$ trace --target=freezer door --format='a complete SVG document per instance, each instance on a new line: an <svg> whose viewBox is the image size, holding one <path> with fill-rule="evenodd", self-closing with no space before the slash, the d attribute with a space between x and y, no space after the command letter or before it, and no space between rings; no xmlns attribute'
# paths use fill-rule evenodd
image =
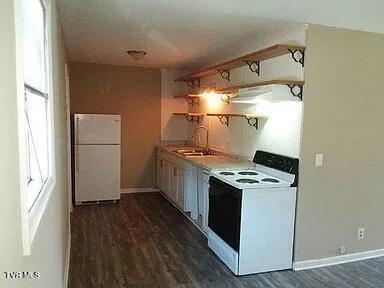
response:
<svg viewBox="0 0 384 288"><path fill-rule="evenodd" d="M75 144L121 144L121 119L120 115L113 115L91 114L75 114L74 118L75 122Z"/></svg>
<svg viewBox="0 0 384 288"><path fill-rule="evenodd" d="M120 199L120 145L75 145L76 160L75 165L76 175L75 182L76 188L75 199L76 203L83 201L110 200Z"/></svg>

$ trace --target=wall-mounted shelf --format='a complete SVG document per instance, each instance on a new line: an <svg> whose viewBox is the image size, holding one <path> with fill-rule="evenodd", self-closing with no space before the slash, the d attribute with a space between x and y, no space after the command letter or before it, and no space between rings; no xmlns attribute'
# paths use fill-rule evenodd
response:
<svg viewBox="0 0 384 288"><path fill-rule="evenodd" d="M300 63L303 67L304 65L305 46L294 45L284 44L276 44L276 45L233 59L198 71L178 78L174 81L185 81L189 87L195 88L200 87L200 79L206 77L217 74L217 73L224 79L229 81L230 77L230 70L247 65L248 65L251 71L255 73L260 74L260 61L269 59L288 54L291 54L293 61Z"/></svg>
<svg viewBox="0 0 384 288"><path fill-rule="evenodd" d="M255 128L256 129L258 129L258 119L261 118L267 118L269 117L264 115L246 114L235 114L229 113L221 114L223 113L216 114L218 113L212 114L214 113L210 113L206 115L209 116L215 116L219 118L220 122L224 125L229 126L229 118L232 117L241 117L246 119L249 125Z"/></svg>
<svg viewBox="0 0 384 288"><path fill-rule="evenodd" d="M237 93L239 89L242 89L255 87L269 85L287 85L290 89L291 94L296 97L302 99L304 81L291 80L287 80L275 79L277 80L272 80L260 82L245 84L241 85L231 86L224 88L216 90L217 93L222 94L232 94Z"/></svg>
<svg viewBox="0 0 384 288"><path fill-rule="evenodd" d="M180 95L172 97L174 98L182 98L186 100L188 104L193 105L191 106L198 105L199 105L200 99L201 96L198 94L189 94L185 95Z"/></svg>
<svg viewBox="0 0 384 288"><path fill-rule="evenodd" d="M200 117L203 117L204 115L205 114L197 113L173 113L173 115L178 116L184 116L188 122L199 124L200 122Z"/></svg>

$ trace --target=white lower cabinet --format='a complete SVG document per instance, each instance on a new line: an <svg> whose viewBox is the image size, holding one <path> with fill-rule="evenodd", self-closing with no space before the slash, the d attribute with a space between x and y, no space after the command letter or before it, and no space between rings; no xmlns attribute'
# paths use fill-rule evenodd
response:
<svg viewBox="0 0 384 288"><path fill-rule="evenodd" d="M199 169L198 174L198 179L197 177L198 182L197 186L198 192L198 209L199 217L201 220L201 224L203 231L207 233L208 221L209 198L209 171L203 169Z"/></svg>
<svg viewBox="0 0 384 288"><path fill-rule="evenodd" d="M164 160L159 157L157 159L157 184L158 188L162 191L164 190L163 183L163 162Z"/></svg>
<svg viewBox="0 0 384 288"><path fill-rule="evenodd" d="M180 169L177 172L177 202L179 205L179 207L183 209L184 212L186 210L185 199L185 195L184 182L185 184L184 177L184 170Z"/></svg>
<svg viewBox="0 0 384 288"><path fill-rule="evenodd" d="M169 195L170 199L176 203L178 203L177 199L178 193L178 176L177 178L178 171L177 167L171 164L170 165L170 180Z"/></svg>
<svg viewBox="0 0 384 288"><path fill-rule="evenodd" d="M162 177L163 175L162 179L163 179L162 184L163 190L162 190L169 198L170 196L170 164L168 161L164 160L163 160Z"/></svg>
<svg viewBox="0 0 384 288"><path fill-rule="evenodd" d="M185 182L184 178L185 176L184 169L183 169L168 161L162 158L158 157L157 160L157 184L159 189L171 200L176 204L184 211L186 211L186 206L185 187L184 189Z"/></svg>
<svg viewBox="0 0 384 288"><path fill-rule="evenodd" d="M185 168L184 180L185 194L186 211L190 212L191 218L195 220L198 219L198 205L197 184L197 172L198 168L190 163L186 163Z"/></svg>
<svg viewBox="0 0 384 288"><path fill-rule="evenodd" d="M209 182L204 182L203 187L203 192L204 202L203 206L204 206L203 210L202 225L203 231L207 233L208 228L208 224L209 206Z"/></svg>
<svg viewBox="0 0 384 288"><path fill-rule="evenodd" d="M199 212L198 195L198 168L189 162L166 151L160 148L157 154L157 183L158 187L167 197L184 211L190 213L192 219L198 219Z"/></svg>

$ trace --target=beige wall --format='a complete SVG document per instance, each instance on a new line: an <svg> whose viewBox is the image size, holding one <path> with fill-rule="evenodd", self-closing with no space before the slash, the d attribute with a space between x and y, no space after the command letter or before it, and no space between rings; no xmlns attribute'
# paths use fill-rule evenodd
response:
<svg viewBox="0 0 384 288"><path fill-rule="evenodd" d="M382 35L310 25L307 35L307 46L305 68L304 110L299 190L296 231L295 260L299 261L328 257L338 255L338 248L345 245L348 253L384 248L384 176L384 128L384 36ZM324 167L314 167L315 153L324 153ZM367 237L363 240L357 240L357 231L358 227L365 227Z"/></svg>
<svg viewBox="0 0 384 288"><path fill-rule="evenodd" d="M122 118L122 149L121 188L145 188L156 187L156 158L155 149L156 141L160 140L161 126L161 71L157 69L134 68L121 66L78 63L71 63L70 70L71 113L89 113L120 114Z"/></svg>
<svg viewBox="0 0 384 288"><path fill-rule="evenodd" d="M173 116L173 112L187 112L188 105L184 98L176 99L173 96L186 95L186 86L184 82L175 82L174 80L180 75L188 74L186 71L173 69L162 69L161 101L161 140L169 141L172 140L187 140L187 120L183 117L177 116Z"/></svg>
<svg viewBox="0 0 384 288"><path fill-rule="evenodd" d="M67 196L66 157L65 93L64 70L65 53L63 47L61 29L57 18L56 2L52 0L52 46L54 94L54 103L55 121L54 126L56 147L55 147L57 181L35 237L33 248L30 256L23 256L21 224L19 172L18 131L17 121L18 117L16 87L16 58L15 33L14 2L19 0L1 0L0 5L0 34L2 38L0 45L0 129L2 134L0 145L0 193L1 197L0 206L0 287L22 287L35 288L48 287L57 288L62 287L64 275L67 238L69 234L69 225ZM41 273L41 279L23 280L19 279L15 280L5 279L3 271L37 271ZM50 1L44 1L49 5Z"/></svg>

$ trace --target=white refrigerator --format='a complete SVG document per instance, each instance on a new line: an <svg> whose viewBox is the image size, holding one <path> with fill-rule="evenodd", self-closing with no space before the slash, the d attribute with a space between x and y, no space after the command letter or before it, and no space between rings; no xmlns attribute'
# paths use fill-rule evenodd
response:
<svg viewBox="0 0 384 288"><path fill-rule="evenodd" d="M74 135L75 143L74 147L75 159L75 201L77 205L90 201L116 200L120 199L120 171L121 129L121 119L120 115L84 114L74 114Z"/></svg>

